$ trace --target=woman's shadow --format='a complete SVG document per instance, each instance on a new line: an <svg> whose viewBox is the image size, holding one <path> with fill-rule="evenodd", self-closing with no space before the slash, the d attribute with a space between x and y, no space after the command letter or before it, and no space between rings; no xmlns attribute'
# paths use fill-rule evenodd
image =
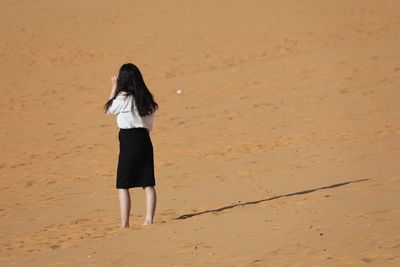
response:
<svg viewBox="0 0 400 267"><path fill-rule="evenodd" d="M274 200L279 198L288 197L296 195L299 195L308 194L319 190L335 188L353 183L365 181L369 180L369 178L365 178L367 179L362 179L349 181L330 185L318 188L301 191L272 197L253 201L249 201L242 203L234 204L215 209L207 210L199 212L184 214L178 217L172 219L179 220L186 219L206 213L219 212L239 206L254 205L262 202Z"/></svg>

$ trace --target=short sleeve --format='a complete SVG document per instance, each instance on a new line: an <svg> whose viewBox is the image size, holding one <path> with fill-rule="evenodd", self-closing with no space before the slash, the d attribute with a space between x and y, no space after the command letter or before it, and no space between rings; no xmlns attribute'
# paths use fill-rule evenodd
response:
<svg viewBox="0 0 400 267"><path fill-rule="evenodd" d="M117 115L118 113L131 111L132 104L129 97L125 96L126 95L119 94L112 102L107 111L107 114L112 114Z"/></svg>

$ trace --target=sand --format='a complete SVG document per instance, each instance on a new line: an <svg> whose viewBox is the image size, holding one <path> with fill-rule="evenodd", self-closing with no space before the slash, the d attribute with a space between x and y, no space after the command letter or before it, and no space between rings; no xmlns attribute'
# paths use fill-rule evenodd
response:
<svg viewBox="0 0 400 267"><path fill-rule="evenodd" d="M0 1L0 50L1 100L0 105L0 202L0 266L300 266L400 266L399 206L400 174L400 3L396 1L205 1ZM145 206L144 191L140 188L132 189L131 229L120 229L118 196L114 186L118 152L117 125L113 116L105 115L102 109L111 88L111 76L126 62L136 63L159 106L151 136L154 148L158 201L154 225L143 226Z"/></svg>

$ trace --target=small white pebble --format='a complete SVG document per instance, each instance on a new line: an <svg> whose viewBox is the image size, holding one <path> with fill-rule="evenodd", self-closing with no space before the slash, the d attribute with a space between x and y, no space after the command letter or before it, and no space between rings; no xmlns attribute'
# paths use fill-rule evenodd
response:
<svg viewBox="0 0 400 267"><path fill-rule="evenodd" d="M91 255L88 255L89 260L91 257Z"/></svg>
<svg viewBox="0 0 400 267"><path fill-rule="evenodd" d="M208 255L210 256L213 255L212 251L211 253L210 251Z"/></svg>
<svg viewBox="0 0 400 267"><path fill-rule="evenodd" d="M179 89L175 92L178 94L181 94L182 92L183 91Z"/></svg>

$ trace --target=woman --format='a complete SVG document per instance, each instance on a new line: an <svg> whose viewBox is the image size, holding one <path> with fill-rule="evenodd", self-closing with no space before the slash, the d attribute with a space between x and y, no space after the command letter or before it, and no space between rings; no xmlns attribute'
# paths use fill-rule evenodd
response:
<svg viewBox="0 0 400 267"><path fill-rule="evenodd" d="M112 87L109 99L106 103L104 107L107 114L114 114L117 118L117 124L119 128L119 153L116 182L116 187L119 193L121 220L121 228L128 228L131 205L131 200L128 188L141 187L145 190L146 196L146 216L143 225L153 224L157 198L155 188L153 147L150 135L152 130L154 114L158 108L158 104L155 102L151 93L147 87L137 66L131 63L121 65L118 75L112 76Z"/></svg>

